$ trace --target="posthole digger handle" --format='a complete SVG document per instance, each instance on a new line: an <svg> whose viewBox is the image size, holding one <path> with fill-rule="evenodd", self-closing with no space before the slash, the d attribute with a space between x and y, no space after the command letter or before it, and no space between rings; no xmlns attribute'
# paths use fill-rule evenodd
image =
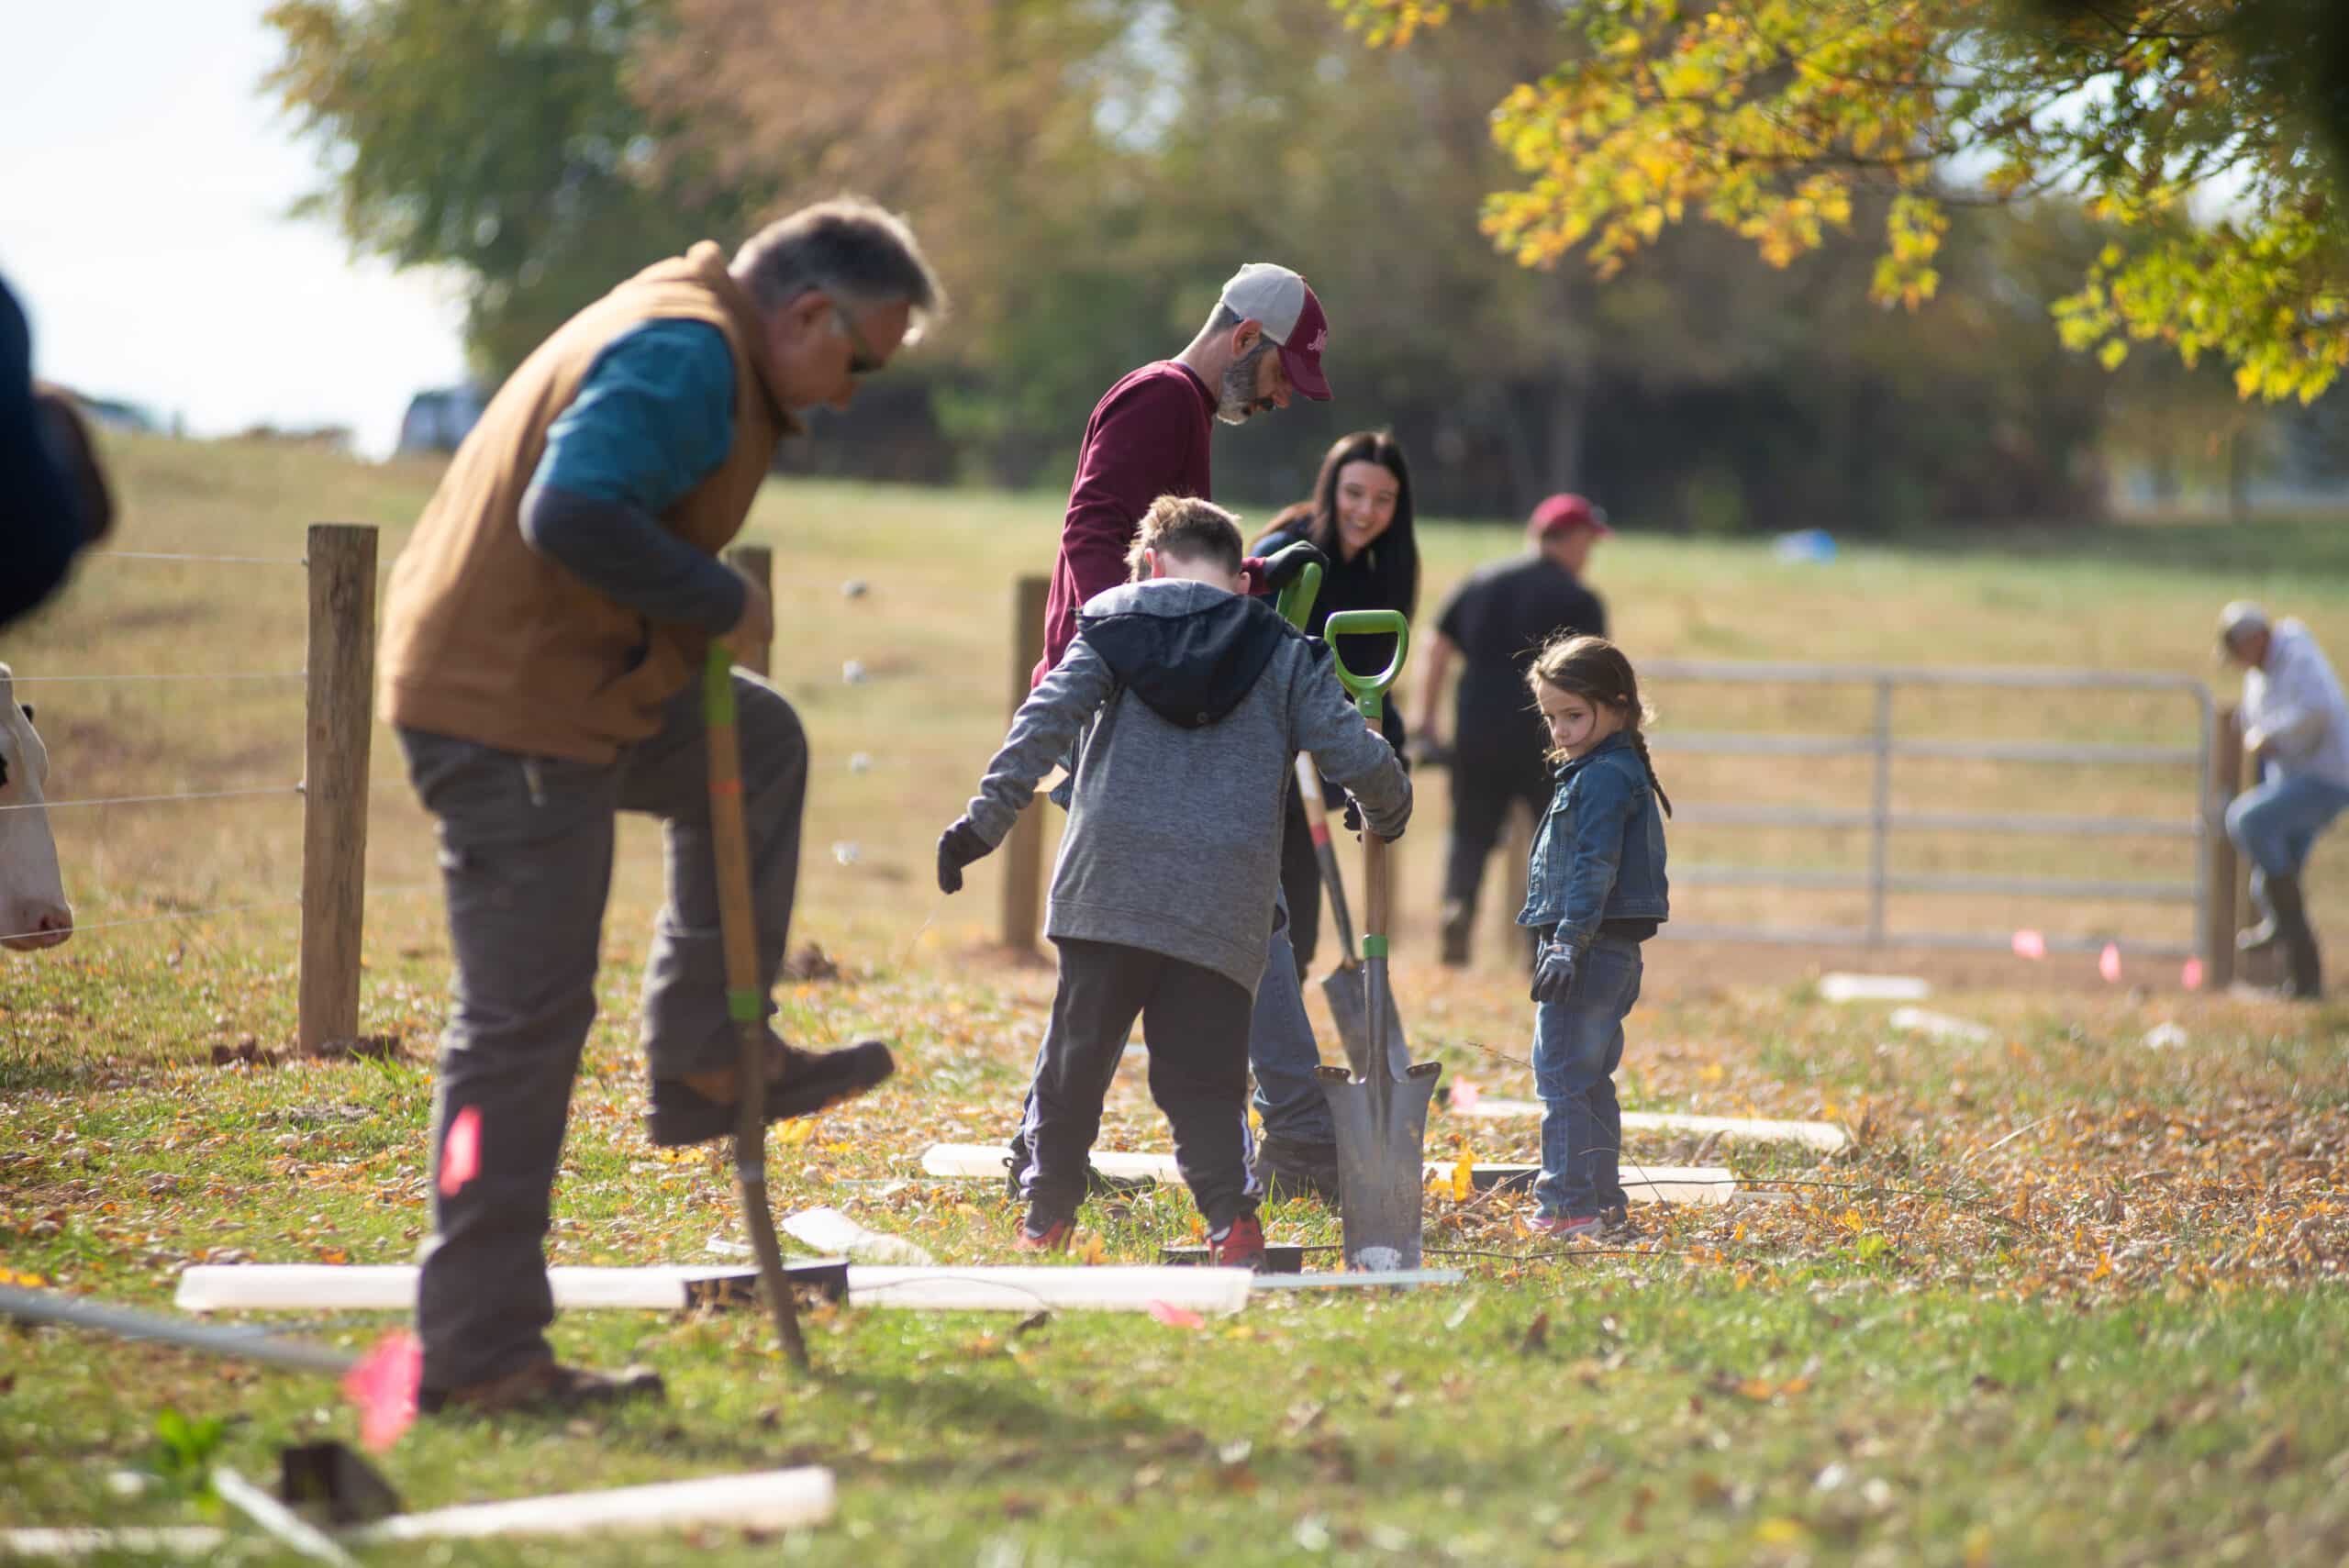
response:
<svg viewBox="0 0 2349 1568"><path fill-rule="evenodd" d="M1332 612L1325 621L1323 636L1330 647L1337 675L1364 717L1376 722L1383 718L1383 696L1397 679L1408 654L1409 627L1407 617L1397 610L1367 609ZM1386 668L1374 677L1350 671L1337 647L1340 636L1392 634L1396 639L1395 651Z"/></svg>
<svg viewBox="0 0 2349 1568"><path fill-rule="evenodd" d="M738 1189L764 1295L784 1348L796 1368L807 1371L809 1360L785 1273L765 1183L765 999L758 971L757 943L742 790L731 650L723 640L710 643L704 672L704 708L707 739L709 791L729 1011L740 1039L738 1117L733 1142Z"/></svg>
<svg viewBox="0 0 2349 1568"><path fill-rule="evenodd" d="M1300 630L1304 630L1322 581L1323 572L1319 564L1308 562L1288 585L1280 590L1275 599L1275 609L1283 618Z"/></svg>

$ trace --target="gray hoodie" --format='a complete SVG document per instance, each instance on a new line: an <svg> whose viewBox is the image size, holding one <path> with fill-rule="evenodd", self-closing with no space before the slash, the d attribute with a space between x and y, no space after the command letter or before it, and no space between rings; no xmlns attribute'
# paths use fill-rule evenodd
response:
<svg viewBox="0 0 2349 1568"><path fill-rule="evenodd" d="M1310 751L1321 771L1360 798L1371 830L1394 837L1410 817L1410 781L1386 740L1369 731L1339 682L1326 648L1285 624L1268 604L1191 580L1158 579L1107 590L1082 607L1077 639L1021 706L966 815L990 846L1001 843L1039 781L1077 740L1074 795L1051 889L1047 935L1129 945L1214 969L1254 995L1275 916L1284 797L1297 751Z"/></svg>

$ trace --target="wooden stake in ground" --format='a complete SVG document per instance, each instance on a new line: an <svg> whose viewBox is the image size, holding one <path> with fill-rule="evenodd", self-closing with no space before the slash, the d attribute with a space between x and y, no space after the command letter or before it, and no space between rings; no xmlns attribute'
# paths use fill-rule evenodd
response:
<svg viewBox="0 0 2349 1568"><path fill-rule="evenodd" d="M782 1261L765 1183L765 998L759 976L747 831L742 809L740 751L729 649L722 642L713 642L705 665L705 703L713 832L729 1011L740 1040L735 1165L745 1223L757 1260L763 1289L786 1353L796 1367L807 1371L809 1362Z"/></svg>

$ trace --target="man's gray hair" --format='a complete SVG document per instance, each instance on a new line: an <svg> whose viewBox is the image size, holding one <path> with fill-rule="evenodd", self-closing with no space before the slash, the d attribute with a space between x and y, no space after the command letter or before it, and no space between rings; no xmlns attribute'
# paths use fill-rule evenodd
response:
<svg viewBox="0 0 2349 1568"><path fill-rule="evenodd" d="M904 302L913 314L904 341L913 344L928 323L942 317L948 309L945 293L906 220L863 197L844 196L808 206L770 224L741 245L729 270L763 309L776 311L810 290L819 290L844 306L864 308Z"/></svg>
<svg viewBox="0 0 2349 1568"><path fill-rule="evenodd" d="M1203 335L1212 339L1227 335L1240 327L1246 319L1219 299L1202 330ZM1234 370L1252 369L1263 357L1279 347L1267 333L1261 333L1255 346L1234 361Z"/></svg>

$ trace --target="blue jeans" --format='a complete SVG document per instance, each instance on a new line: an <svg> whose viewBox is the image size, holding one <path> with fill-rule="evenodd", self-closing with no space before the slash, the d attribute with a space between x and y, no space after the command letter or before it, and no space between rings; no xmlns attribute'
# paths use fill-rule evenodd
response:
<svg viewBox="0 0 2349 1568"><path fill-rule="evenodd" d="M2265 911L2264 884L2268 876L2295 876L2305 863L2316 838L2349 803L2349 787L2309 775L2284 777L2272 774L2264 782L2237 797L2228 807L2224 825L2231 839L2254 862L2252 895Z"/></svg>
<svg viewBox="0 0 2349 1568"><path fill-rule="evenodd" d="M1623 1020L1639 995L1643 965L1638 942L1601 937L1586 950L1565 1002L1537 1004L1532 1056L1538 1095L1544 1106L1542 1132L1542 1171L1534 1188L1539 1209L1543 1215L1586 1218L1627 1203L1620 1180L1620 1116L1612 1078L1624 1047Z"/></svg>
<svg viewBox="0 0 2349 1568"><path fill-rule="evenodd" d="M1330 1143L1335 1140L1334 1123L1315 1074L1320 1062L1293 953L1286 896L1276 898L1275 919L1252 1017L1249 1053L1256 1082L1253 1102L1267 1135L1290 1142Z"/></svg>

